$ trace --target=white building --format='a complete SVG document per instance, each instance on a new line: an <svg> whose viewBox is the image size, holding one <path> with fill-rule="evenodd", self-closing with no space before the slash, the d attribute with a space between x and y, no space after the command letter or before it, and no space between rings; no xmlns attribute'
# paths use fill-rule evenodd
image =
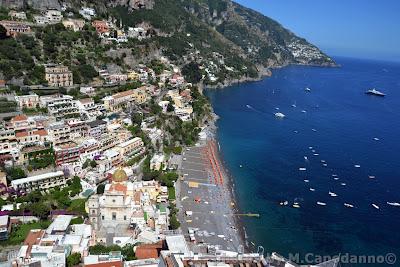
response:
<svg viewBox="0 0 400 267"><path fill-rule="evenodd" d="M36 190L44 190L49 189L55 187L64 187L67 183L70 178L66 177L62 171L57 171L55 172L51 172L25 178L23 178L11 181L11 185L14 189L29 192Z"/></svg>

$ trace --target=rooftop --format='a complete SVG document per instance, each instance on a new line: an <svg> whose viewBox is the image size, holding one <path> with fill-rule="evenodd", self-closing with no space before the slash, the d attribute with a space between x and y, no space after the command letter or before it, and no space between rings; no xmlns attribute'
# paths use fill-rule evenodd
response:
<svg viewBox="0 0 400 267"><path fill-rule="evenodd" d="M64 174L63 171L55 171L57 172L53 172L41 174L40 175L23 178L11 181L12 186L20 185L25 183L39 181L44 179L56 177L65 175Z"/></svg>

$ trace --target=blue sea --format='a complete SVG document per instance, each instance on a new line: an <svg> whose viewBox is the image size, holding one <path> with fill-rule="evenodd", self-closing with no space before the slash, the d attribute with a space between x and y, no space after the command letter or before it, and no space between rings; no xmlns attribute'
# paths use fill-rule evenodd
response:
<svg viewBox="0 0 400 267"><path fill-rule="evenodd" d="M291 66L274 70L272 76L261 81L241 84L218 90L207 90L206 95L210 98L215 112L220 118L217 123L218 129L217 135L225 165L233 180L237 201L241 211L261 214L260 218L242 218L250 242L263 247L267 254L274 251L284 256L299 256L299 261L303 263L318 256L343 254L376 256L396 253L400 263L400 207L390 206L387 202L400 202L400 64L396 63L342 58L336 58L341 68L327 68L300 66ZM375 87L388 95L384 98L364 94L365 90ZM287 116L282 119L274 117L277 111ZM298 203L301 208L292 208L294 202ZM327 206L318 206L316 202L324 202ZM354 208L345 207L344 203L352 204ZM279 204L284 201L289 201L287 206ZM329 192L336 193L336 197L330 196ZM385 266L377 263L368 266ZM307 86L312 92L305 92ZM371 205L379 205L379 210ZM306 171L298 170L306 167Z"/></svg>

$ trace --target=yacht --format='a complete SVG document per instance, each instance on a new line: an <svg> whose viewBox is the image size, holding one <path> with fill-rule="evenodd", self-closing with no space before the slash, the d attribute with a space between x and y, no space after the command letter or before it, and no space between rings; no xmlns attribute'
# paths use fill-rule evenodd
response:
<svg viewBox="0 0 400 267"><path fill-rule="evenodd" d="M358 165L354 165L355 168L360 168L362 166Z"/></svg>
<svg viewBox="0 0 400 267"><path fill-rule="evenodd" d="M303 113L304 113L308 112L305 110L300 111Z"/></svg>
<svg viewBox="0 0 400 267"><path fill-rule="evenodd" d="M378 96L383 97L387 94L383 94L385 93L379 91L374 88L372 89L370 89L365 92L365 94Z"/></svg>
<svg viewBox="0 0 400 267"><path fill-rule="evenodd" d="M378 141L380 141L380 139L376 137L374 137L373 140Z"/></svg>
<svg viewBox="0 0 400 267"><path fill-rule="evenodd" d="M309 188L310 191L314 192L316 190L313 188Z"/></svg>
<svg viewBox="0 0 400 267"><path fill-rule="evenodd" d="M302 167L298 169L300 170L298 171L306 171L306 168Z"/></svg>
<svg viewBox="0 0 400 267"><path fill-rule="evenodd" d="M305 155L304 158L307 162L308 158L307 155L306 157Z"/></svg>
<svg viewBox="0 0 400 267"><path fill-rule="evenodd" d="M292 103L292 107L296 108L297 107L296 100L293 105Z"/></svg>
<svg viewBox="0 0 400 267"><path fill-rule="evenodd" d="M400 207L400 203L396 202L387 202L387 204L393 206Z"/></svg>
<svg viewBox="0 0 400 267"><path fill-rule="evenodd" d="M375 176L371 175L367 176L370 178L368 179L375 179Z"/></svg>
<svg viewBox="0 0 400 267"><path fill-rule="evenodd" d="M300 205L295 203L296 204L291 205L295 208L300 208Z"/></svg>
<svg viewBox="0 0 400 267"><path fill-rule="evenodd" d="M335 193L329 191L329 195L332 197L336 197L339 196Z"/></svg>
<svg viewBox="0 0 400 267"><path fill-rule="evenodd" d="M326 203L322 202L319 202L318 200L317 204L321 206L326 206Z"/></svg>
<svg viewBox="0 0 400 267"><path fill-rule="evenodd" d="M342 186L346 186L346 183L341 183Z"/></svg>
<svg viewBox="0 0 400 267"><path fill-rule="evenodd" d="M353 208L354 206L350 204L346 203L344 203L344 206L349 208Z"/></svg>
<svg viewBox="0 0 400 267"><path fill-rule="evenodd" d="M306 92L311 92L311 88L307 87L305 89Z"/></svg>
<svg viewBox="0 0 400 267"><path fill-rule="evenodd" d="M334 180L339 180L339 178L338 177L334 177Z"/></svg>
<svg viewBox="0 0 400 267"><path fill-rule="evenodd" d="M378 205L374 204L371 205L374 207L374 208L379 210L380 209Z"/></svg>
<svg viewBox="0 0 400 267"><path fill-rule="evenodd" d="M274 114L275 116L275 117L279 118L283 118L286 116L283 114L284 113L278 112Z"/></svg>
<svg viewBox="0 0 400 267"><path fill-rule="evenodd" d="M305 183L309 183L309 180L307 179L304 180Z"/></svg>

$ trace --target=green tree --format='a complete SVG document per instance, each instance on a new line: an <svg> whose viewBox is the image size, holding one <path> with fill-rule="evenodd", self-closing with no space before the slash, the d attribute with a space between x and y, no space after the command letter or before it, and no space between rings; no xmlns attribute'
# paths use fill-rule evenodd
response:
<svg viewBox="0 0 400 267"><path fill-rule="evenodd" d="M190 62L182 68L182 73L187 81L194 84L195 84L201 81L202 75L198 64L194 62Z"/></svg>
<svg viewBox="0 0 400 267"><path fill-rule="evenodd" d="M73 253L67 257L67 266L70 267L77 266L81 261L81 254L79 253Z"/></svg>
<svg viewBox="0 0 400 267"><path fill-rule="evenodd" d="M14 167L6 169L6 172L10 180L14 180L23 178L27 177L27 176L22 168L18 167Z"/></svg>
<svg viewBox="0 0 400 267"><path fill-rule="evenodd" d="M32 203L31 206L30 205L33 215L38 217L43 220L46 220L50 212L50 208L42 202L35 202L37 203Z"/></svg>
<svg viewBox="0 0 400 267"><path fill-rule="evenodd" d="M170 223L169 221L170 225L169 226L170 230L175 230L179 228L180 227L180 223L177 219L177 218L175 214L172 214L170 217Z"/></svg>
<svg viewBox="0 0 400 267"><path fill-rule="evenodd" d="M7 31L4 26L0 25L0 38L1 40L4 39L8 38L7 33Z"/></svg>
<svg viewBox="0 0 400 267"><path fill-rule="evenodd" d="M104 193L105 185L104 184L100 184L97 186L96 193L99 194L103 194Z"/></svg>

